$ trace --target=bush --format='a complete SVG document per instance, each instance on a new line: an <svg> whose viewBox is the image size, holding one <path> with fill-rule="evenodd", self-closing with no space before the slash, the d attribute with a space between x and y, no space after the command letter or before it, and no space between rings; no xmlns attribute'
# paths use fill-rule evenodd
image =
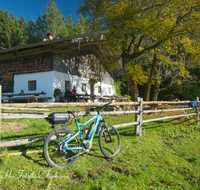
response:
<svg viewBox="0 0 200 190"><path fill-rule="evenodd" d="M127 86L125 82L123 82L119 79L114 81L114 86L116 94L116 96L121 96L121 94L122 88Z"/></svg>
<svg viewBox="0 0 200 190"><path fill-rule="evenodd" d="M57 97L57 96L62 94L61 90L59 88L55 88L57 89L54 89L54 93L53 96L56 97Z"/></svg>
<svg viewBox="0 0 200 190"><path fill-rule="evenodd" d="M122 97L128 98L128 101L131 101L131 96L129 95L125 95Z"/></svg>

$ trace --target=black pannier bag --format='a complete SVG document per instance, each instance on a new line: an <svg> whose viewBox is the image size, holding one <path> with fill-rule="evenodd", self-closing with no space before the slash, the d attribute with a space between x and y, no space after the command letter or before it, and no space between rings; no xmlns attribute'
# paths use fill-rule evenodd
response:
<svg viewBox="0 0 200 190"><path fill-rule="evenodd" d="M70 118L69 113L61 112L53 112L55 113L51 113L48 115L49 116L45 118L49 123L53 125L56 124L64 124L69 121Z"/></svg>

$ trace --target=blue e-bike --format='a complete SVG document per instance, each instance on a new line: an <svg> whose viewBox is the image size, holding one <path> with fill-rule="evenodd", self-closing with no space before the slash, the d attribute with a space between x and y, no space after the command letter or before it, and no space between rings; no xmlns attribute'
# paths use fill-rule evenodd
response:
<svg viewBox="0 0 200 190"><path fill-rule="evenodd" d="M119 154L121 146L121 141L120 136L116 128L111 125L107 125L105 119L101 117L100 111L105 107L107 107L111 102L104 104L106 105L91 108L89 111L97 111L97 115L93 116L90 120L84 123L79 123L77 117L74 115L78 112L76 111L58 112L52 113L46 118L49 123L51 123L53 128L57 125L62 127L54 129L47 137L45 141L43 150L44 156L48 164L53 167L68 167L75 163L81 153L88 153L91 148L93 138L95 133L99 135L99 146L101 151L105 157L111 159L115 157ZM71 124L74 119L78 130L76 133L70 129L66 127ZM88 125L90 124L89 128L84 139L80 127ZM74 117L72 118L71 123L67 124L70 118L70 114ZM84 116L88 115L91 112L86 112Z"/></svg>

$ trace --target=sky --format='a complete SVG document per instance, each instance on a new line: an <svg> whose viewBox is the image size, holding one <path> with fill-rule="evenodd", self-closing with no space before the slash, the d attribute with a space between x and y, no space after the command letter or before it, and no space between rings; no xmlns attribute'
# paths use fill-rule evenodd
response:
<svg viewBox="0 0 200 190"><path fill-rule="evenodd" d="M10 14L12 12L14 17L20 18L22 14L24 16L26 23L27 21L32 18L35 23L39 15L41 16L43 15L43 11L47 11L45 7L47 6L49 0L0 0L0 9L7 10L8 10ZM58 9L61 10L61 14L65 16L66 20L69 16L71 14L74 19L75 24L77 24L78 20L78 14L76 13L79 6L78 0L54 0L54 1L56 4Z"/></svg>

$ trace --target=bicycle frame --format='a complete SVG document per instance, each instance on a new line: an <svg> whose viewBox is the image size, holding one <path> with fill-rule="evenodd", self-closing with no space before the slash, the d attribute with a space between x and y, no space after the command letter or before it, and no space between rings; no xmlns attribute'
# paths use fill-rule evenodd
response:
<svg viewBox="0 0 200 190"><path fill-rule="evenodd" d="M85 126L87 125L96 119L96 122L92 132L91 138L88 140L86 140L90 143L92 140L96 131L97 127L99 123L99 122L103 122L104 121L100 114L97 114L97 115L93 117L88 121L85 123L83 123L83 124L76 121L76 125L78 129L78 131L72 136L68 138L61 142L62 145L64 143L63 149L64 148L67 150L84 150L82 146L82 145L81 143L81 147L68 147L67 144L68 143L74 138L78 135L80 135L81 139L83 139L83 136L80 128L81 126Z"/></svg>

